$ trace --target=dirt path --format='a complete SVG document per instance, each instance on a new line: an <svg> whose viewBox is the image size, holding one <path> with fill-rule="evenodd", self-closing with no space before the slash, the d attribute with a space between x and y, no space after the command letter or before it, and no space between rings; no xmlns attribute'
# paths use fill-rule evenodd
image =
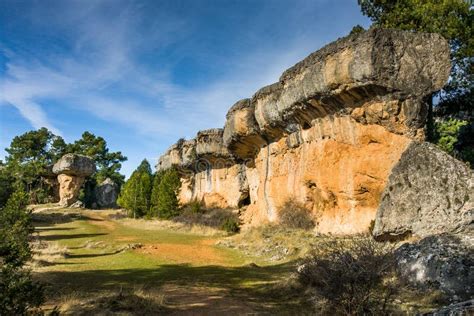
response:
<svg viewBox="0 0 474 316"><path fill-rule="evenodd" d="M262 306L272 306L276 303L268 299L255 299L258 288L275 281L275 272L270 268L250 268L246 259L241 257L236 250L223 249L216 246L217 238L159 229L143 229L124 225L122 221L111 219L108 214L95 211L82 211L83 218L44 227L40 233L43 239L54 243L55 247L67 247L67 256L39 270L40 277L51 284L48 304L51 308L57 305L67 312L81 315L119 313L126 315L142 315L162 313L173 315L231 315L254 314ZM123 290L132 295L120 299L117 304L112 297ZM95 248L84 245L101 245ZM157 312L142 312L147 309ZM127 248L131 244L140 246ZM116 249L126 249L117 253Z"/></svg>

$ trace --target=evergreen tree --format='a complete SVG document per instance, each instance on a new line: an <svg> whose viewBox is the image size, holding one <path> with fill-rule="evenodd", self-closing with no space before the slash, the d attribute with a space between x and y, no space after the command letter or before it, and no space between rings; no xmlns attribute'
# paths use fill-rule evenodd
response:
<svg viewBox="0 0 474 316"><path fill-rule="evenodd" d="M158 204L159 190L159 186L163 177L164 173L164 171L159 171L157 172L156 172L153 179L153 183L151 196L150 201L150 209L148 215L151 217L157 217L158 215Z"/></svg>
<svg viewBox="0 0 474 316"><path fill-rule="evenodd" d="M43 287L38 283L33 281L30 272L24 268L25 263L31 258L31 252L28 241L33 230L26 207L28 200L27 194L22 191L17 191L10 196L4 207L0 209L0 314L5 315L24 315L33 307L38 307L44 302Z"/></svg>
<svg viewBox="0 0 474 316"><path fill-rule="evenodd" d="M5 149L8 154L6 158L6 165L2 167L4 175L6 172L15 179L15 186L26 190L30 198L30 203L40 203L47 202L39 197L46 197L51 189L44 180L42 176L48 173L48 166L50 166L65 153L66 148L66 144L61 137L55 135L46 128L42 128L38 130L27 132L19 136L14 137L9 147Z"/></svg>
<svg viewBox="0 0 474 316"><path fill-rule="evenodd" d="M165 171L160 182L158 186L157 201L156 210L160 218L168 219L178 214L178 210L179 206L177 195L181 184L179 175L177 171L173 168Z"/></svg>
<svg viewBox="0 0 474 316"><path fill-rule="evenodd" d="M118 172L121 168L121 163L127 160L127 157L123 156L121 152L110 152L105 139L86 131L82 134L81 138L73 143L68 145L66 151L69 153L75 153L88 156L94 160L97 167L97 171L94 178L98 184L108 178L112 179L119 187L124 183L124 176Z"/></svg>
<svg viewBox="0 0 474 316"><path fill-rule="evenodd" d="M127 210L130 217L136 218L137 217L142 217L148 213L150 206L150 198L152 186L152 174L150 165L145 158L123 186L117 201L119 205Z"/></svg>

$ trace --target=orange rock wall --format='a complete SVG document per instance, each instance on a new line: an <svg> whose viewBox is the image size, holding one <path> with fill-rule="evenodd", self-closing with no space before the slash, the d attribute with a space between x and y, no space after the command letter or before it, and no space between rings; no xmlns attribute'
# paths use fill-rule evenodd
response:
<svg viewBox="0 0 474 316"><path fill-rule="evenodd" d="M321 119L318 124L295 135L291 135L261 149L255 160L255 167L247 170L248 183L253 185L250 190L251 198L253 202L246 211L245 220L254 225L266 220L273 221L277 219L279 208L289 199L294 199L302 203L312 212L317 224L317 230L322 233L351 234L366 231L374 218L379 201L390 171L410 142L409 138L388 132L384 127L377 125L364 125L347 116ZM289 138L300 136L304 140L300 146L293 148L287 145Z"/></svg>
<svg viewBox="0 0 474 316"><path fill-rule="evenodd" d="M230 207L234 208L238 207L239 202L245 193L241 191L245 185L242 176L245 171L242 165L233 165L228 168L215 168L209 169L199 172L187 177L182 177L182 184L179 195L180 204L185 204L194 200L201 201L206 207L213 208L225 208Z"/></svg>

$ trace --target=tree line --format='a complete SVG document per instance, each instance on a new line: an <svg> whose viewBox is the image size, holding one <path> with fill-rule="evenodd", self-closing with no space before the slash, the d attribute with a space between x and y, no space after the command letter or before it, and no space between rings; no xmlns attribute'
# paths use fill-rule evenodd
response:
<svg viewBox="0 0 474 316"><path fill-rule="evenodd" d="M153 174L149 163L145 158L123 186L117 201L119 205L127 210L129 216L134 218L141 217L145 217L149 218L156 217L164 219L169 219L178 214L179 204L177 195L181 184L179 174L177 170L173 168L165 171L158 171Z"/></svg>
<svg viewBox="0 0 474 316"><path fill-rule="evenodd" d="M89 207L93 201L93 191L96 185L109 177L120 187L124 182L124 176L119 173L123 162L128 159L120 151L114 152L110 151L104 138L95 135L87 131L82 134L81 138L71 143L66 143L62 137L54 134L46 128L39 129L27 132L19 136L14 137L9 147L5 149L7 153L5 162L0 161L0 206L12 192L20 188L26 192L30 204L35 204L52 202L54 195L54 187L49 179L54 178L52 174L52 165L65 154L72 153L86 155L93 159L97 168L97 172L87 179L80 198Z"/></svg>

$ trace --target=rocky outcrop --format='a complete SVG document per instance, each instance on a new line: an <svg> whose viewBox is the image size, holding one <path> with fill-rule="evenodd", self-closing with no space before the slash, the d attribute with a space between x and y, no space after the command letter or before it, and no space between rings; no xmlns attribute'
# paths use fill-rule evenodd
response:
<svg viewBox="0 0 474 316"><path fill-rule="evenodd" d="M362 34L345 37L319 50L283 73L279 81L256 92L252 98L241 100L231 107L227 115L224 130L203 131L193 140L181 141L171 147L160 159L157 166L158 170L177 167L182 171L181 203L185 203L195 199L222 207L248 206L242 217L246 223L255 224L278 219L278 210L289 198L303 203L314 216L319 230L324 233L355 233L366 231L374 218L381 196L393 167L413 141L424 139L424 125L427 113L424 98L444 86L450 71L448 43L440 35L377 29L373 29Z"/></svg>
<svg viewBox="0 0 474 316"><path fill-rule="evenodd" d="M119 194L119 187L114 181L109 178L107 178L95 188L95 199L97 204L99 208L114 208L118 206L116 202Z"/></svg>
<svg viewBox="0 0 474 316"><path fill-rule="evenodd" d="M455 159L432 144L413 142L409 146L393 169L383 193L376 217L373 235L378 238L393 238L410 234L424 236L446 232L459 232L474 231L474 173L463 163Z"/></svg>
<svg viewBox="0 0 474 316"><path fill-rule="evenodd" d="M464 236L448 234L441 234L427 237L417 242L405 244L395 251L399 272L408 282L421 289L433 289L442 291L448 297L456 301L472 299L474 292L474 235L470 234Z"/></svg>
<svg viewBox="0 0 474 316"><path fill-rule="evenodd" d="M62 206L69 206L76 202L79 195L79 192L84 182L86 177L94 173L96 169L94 161L90 158L86 156L75 154L66 154L54 164L52 171L58 175L59 189L59 198L60 196L59 204Z"/></svg>

